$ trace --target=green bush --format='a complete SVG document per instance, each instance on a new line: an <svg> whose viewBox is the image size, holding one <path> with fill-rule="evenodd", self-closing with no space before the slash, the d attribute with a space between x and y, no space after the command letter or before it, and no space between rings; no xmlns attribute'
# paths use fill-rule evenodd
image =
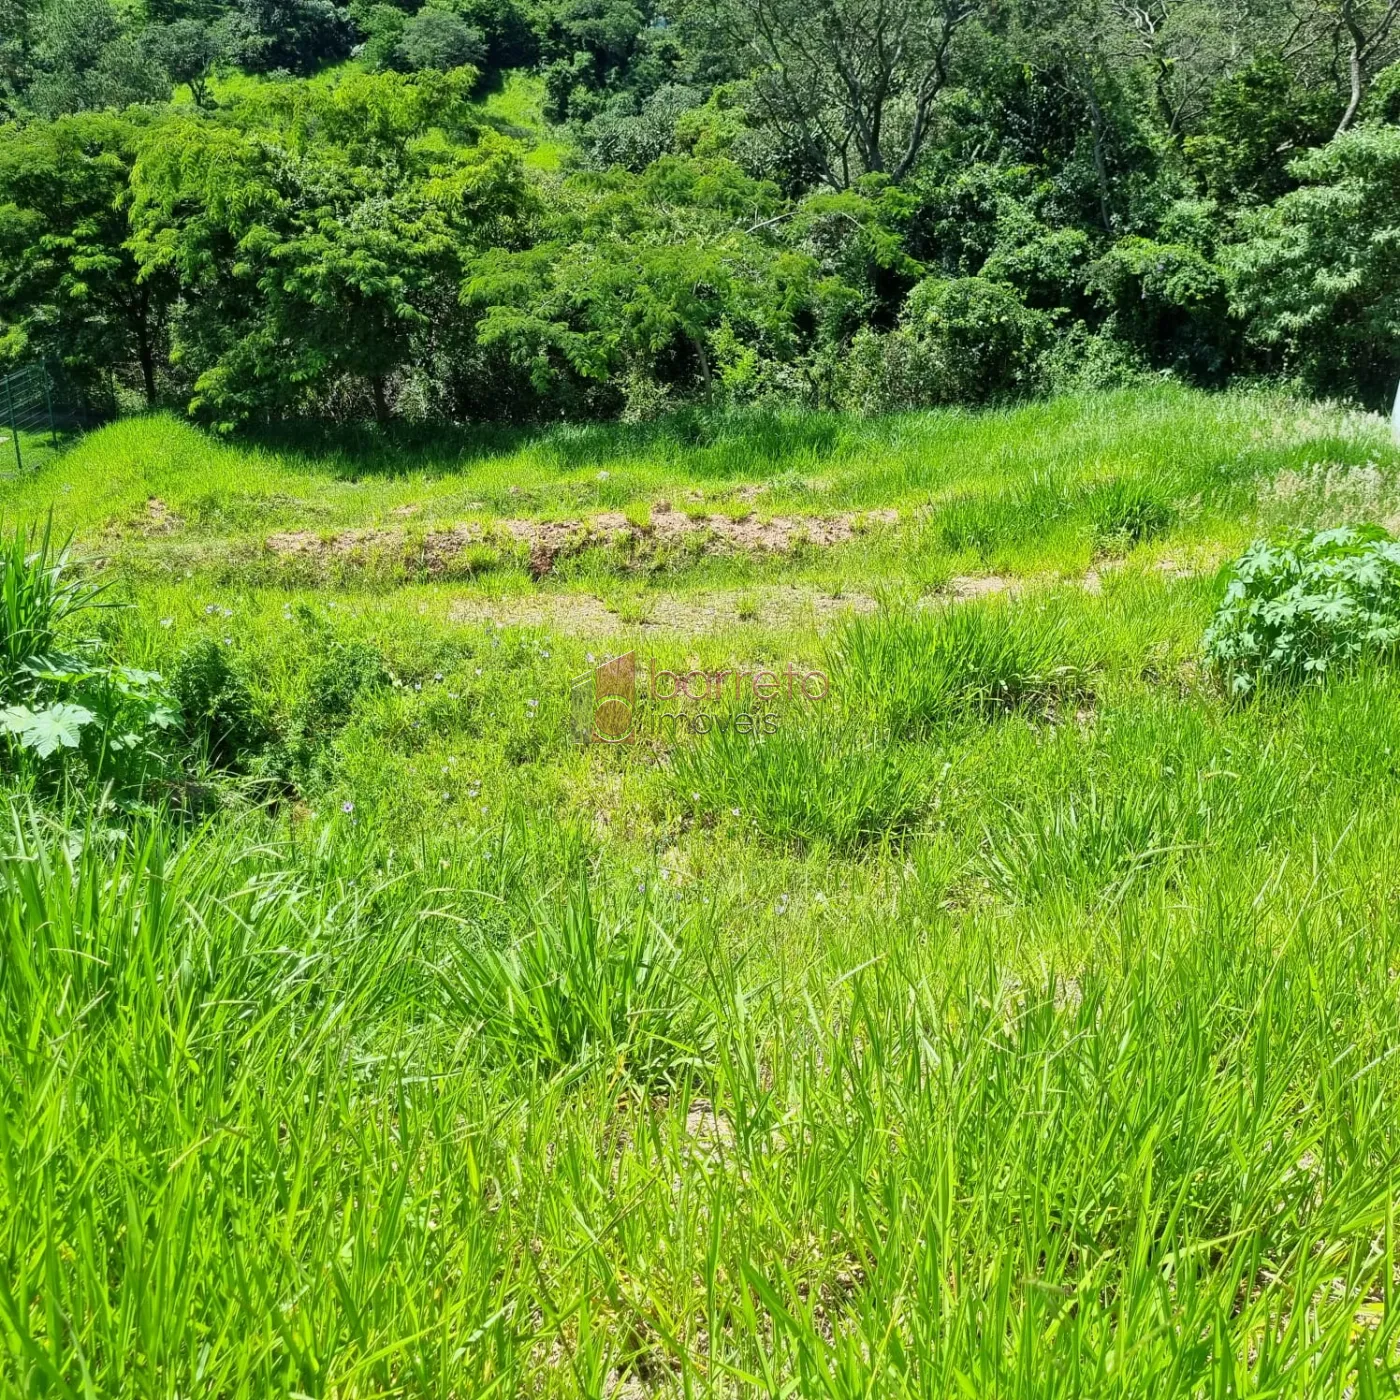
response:
<svg viewBox="0 0 1400 1400"><path fill-rule="evenodd" d="M326 638L326 649L305 678L302 697L293 707L289 727L288 747L293 776L302 788L310 789L326 776L326 751L346 726L360 697L386 687L393 679L383 656L374 646L363 642L344 642Z"/></svg>
<svg viewBox="0 0 1400 1400"><path fill-rule="evenodd" d="M90 777L111 783L121 795L135 793L165 762L159 738L176 720L159 674L109 663L97 639L72 637L71 620L98 604L99 589L72 577L68 546L54 544L49 523L43 529L18 527L0 547L0 698L8 702L0 712L0 726L12 766L48 777L66 774L70 757Z"/></svg>
<svg viewBox="0 0 1400 1400"><path fill-rule="evenodd" d="M1035 388L1037 359L1050 334L1050 318L1025 306L1014 288L979 277L948 280L928 278L916 285L910 293L901 321L901 329L914 338L931 360L930 403L985 402L1030 392Z"/></svg>
<svg viewBox="0 0 1400 1400"><path fill-rule="evenodd" d="M172 694L179 707L186 735L200 757L215 767L247 773L258 758L266 752L274 736L257 704L247 681L231 649L205 637L183 653L175 666L171 684Z"/></svg>
<svg viewBox="0 0 1400 1400"><path fill-rule="evenodd" d="M864 328L855 335L839 371L841 400L847 405L870 414L949 404L994 402L1034 391L1040 383L1040 357L1049 340L1050 318L1025 306L1014 288L982 278L945 279L930 277L917 284L910 293L899 327L885 334Z"/></svg>
<svg viewBox="0 0 1400 1400"><path fill-rule="evenodd" d="M1378 526L1336 528L1280 545L1257 540L1235 564L1226 594L1203 640L1207 659L1234 694L1247 694L1266 683L1319 679L1366 656L1389 657L1400 642L1400 545Z"/></svg>

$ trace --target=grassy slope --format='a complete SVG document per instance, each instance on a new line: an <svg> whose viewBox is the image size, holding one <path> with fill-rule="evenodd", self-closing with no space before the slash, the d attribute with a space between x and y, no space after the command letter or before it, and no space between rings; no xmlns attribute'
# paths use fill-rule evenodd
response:
<svg viewBox="0 0 1400 1400"><path fill-rule="evenodd" d="M717 428L573 429L516 439L344 454L222 446L162 418L116 425L1 497L9 518L50 506L110 561L131 607L106 621L123 654L166 667L197 637L227 638L271 710L292 714L331 642L363 636L386 653L401 684L360 703L293 821L224 817L177 857L93 847L71 880L53 841L28 838L60 871L11 862L2 894L11 974L0 981L0 1279L0 1376L98 1376L99 1388L219 1393L704 1394L1150 1395L1395 1393L1397 1353L1393 1216L1400 987L1400 681L1383 670L1232 710L1199 673L1198 644L1221 585L1181 561L1231 551L1256 528L1395 516L1397 458L1377 423L1276 400L1159 391L978 416L732 421ZM794 714L770 744L578 752L566 739L567 685L598 645L562 632L454 622L462 600L524 594L692 595L772 584L880 589L887 605L857 634L757 611L704 636L651 635L619 617L618 635L673 663L802 659L834 670L830 704ZM404 505L443 522L469 511L566 515L694 491L717 503L761 483L760 510L898 506L922 513L906 531L813 559L681 562L641 580L605 557L538 585L511 563L473 582L277 578L260 561L269 529L391 525ZM578 953L562 961L593 1007L619 999L621 1020L558 1076L525 1018L475 1034L474 951L559 917L571 902L593 948L644 904L678 950L677 986ZM1097 492L1108 479L1139 483L1170 511L1142 545L1102 534ZM1021 574L1024 594L940 608L937 579L959 568ZM1034 674L1042 683L1022 708L986 713L976 695ZM184 519L170 535L143 533L151 495ZM656 1057L693 1059L691 1077L649 1078ZM576 887L588 871L601 930L578 912Z"/></svg>
<svg viewBox="0 0 1400 1400"><path fill-rule="evenodd" d="M85 530L116 522L157 495L202 531L389 524L403 505L421 506L424 520L450 520L475 511L547 515L620 508L665 493L693 491L721 504L746 485L765 484L761 505L811 511L944 502L965 494L998 496L1014 488L1034 492L1114 476L1154 480L1178 497L1213 493L1321 460L1349 464L1396 461L1380 419L1347 416L1264 395L1207 396L1164 387L978 415L949 411L870 421L815 414L560 428L538 432L473 433L420 445L369 439L339 451L324 445L259 449L217 441L169 417L137 418L117 424L80 443L58 469L26 482L7 484L0 499L7 510L24 511L52 501L62 522Z"/></svg>

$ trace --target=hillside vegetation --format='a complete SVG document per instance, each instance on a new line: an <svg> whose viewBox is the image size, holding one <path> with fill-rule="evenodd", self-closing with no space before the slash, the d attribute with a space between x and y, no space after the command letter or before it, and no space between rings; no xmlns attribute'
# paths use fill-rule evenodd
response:
<svg viewBox="0 0 1400 1400"><path fill-rule="evenodd" d="M4 561L6 701L9 810L0 880L0 1373L17 1394L1287 1396L1390 1395L1400 1383L1395 1187L1400 1046L1400 547L1367 522L1400 523L1399 456L1379 418L1268 394L1209 396L1168 386L976 415L957 410L882 418L704 412L652 422L386 439L336 428L219 442L168 416L127 420L93 434L38 474L0 486L7 521L52 517L86 567L56 577L30 535ZM824 674L829 689L707 704L714 728L646 727L627 745L573 741L572 683L628 649L660 670ZM107 584L96 609L62 580ZM1283 552L1232 563L1260 535Z"/></svg>
<svg viewBox="0 0 1400 1400"><path fill-rule="evenodd" d="M170 407L224 433L291 422L461 424L654 419L685 407L890 411L998 403L1172 379L1204 387L1260 378L1381 408L1399 379L1400 8L1386 0L1204 0L1062 7L980 0L510 0L5 0L0 13L0 366L45 363L66 411L92 423L133 407Z"/></svg>

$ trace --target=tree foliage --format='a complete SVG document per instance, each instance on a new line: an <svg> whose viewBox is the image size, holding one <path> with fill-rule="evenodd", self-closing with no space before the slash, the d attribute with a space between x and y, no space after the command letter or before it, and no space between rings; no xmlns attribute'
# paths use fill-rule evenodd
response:
<svg viewBox="0 0 1400 1400"><path fill-rule="evenodd" d="M0 355L51 360L98 406L127 397L173 402L221 428L291 416L532 419L655 412L686 402L886 406L980 402L1161 373L1215 385L1237 374L1284 373L1316 390L1382 403L1400 370L1395 217L1400 109L1400 0L1011 0L714 0L664 7L656 0L148 0L143 9L94 0L0 1ZM521 125L527 99L552 131Z"/></svg>

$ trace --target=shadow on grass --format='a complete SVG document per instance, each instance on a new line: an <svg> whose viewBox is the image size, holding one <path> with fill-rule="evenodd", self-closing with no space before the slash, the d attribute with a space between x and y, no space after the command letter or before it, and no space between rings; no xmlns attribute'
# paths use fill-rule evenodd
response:
<svg viewBox="0 0 1400 1400"><path fill-rule="evenodd" d="M689 407L655 420L641 423L596 422L533 426L341 423L296 420L247 430L246 441L352 480L367 476L396 477L426 471L440 473L465 470L496 458L527 454L561 475L629 459L664 460L685 456L692 474L720 479L789 467L794 458L821 459L836 453L851 438L852 420L834 412L738 411Z"/></svg>

